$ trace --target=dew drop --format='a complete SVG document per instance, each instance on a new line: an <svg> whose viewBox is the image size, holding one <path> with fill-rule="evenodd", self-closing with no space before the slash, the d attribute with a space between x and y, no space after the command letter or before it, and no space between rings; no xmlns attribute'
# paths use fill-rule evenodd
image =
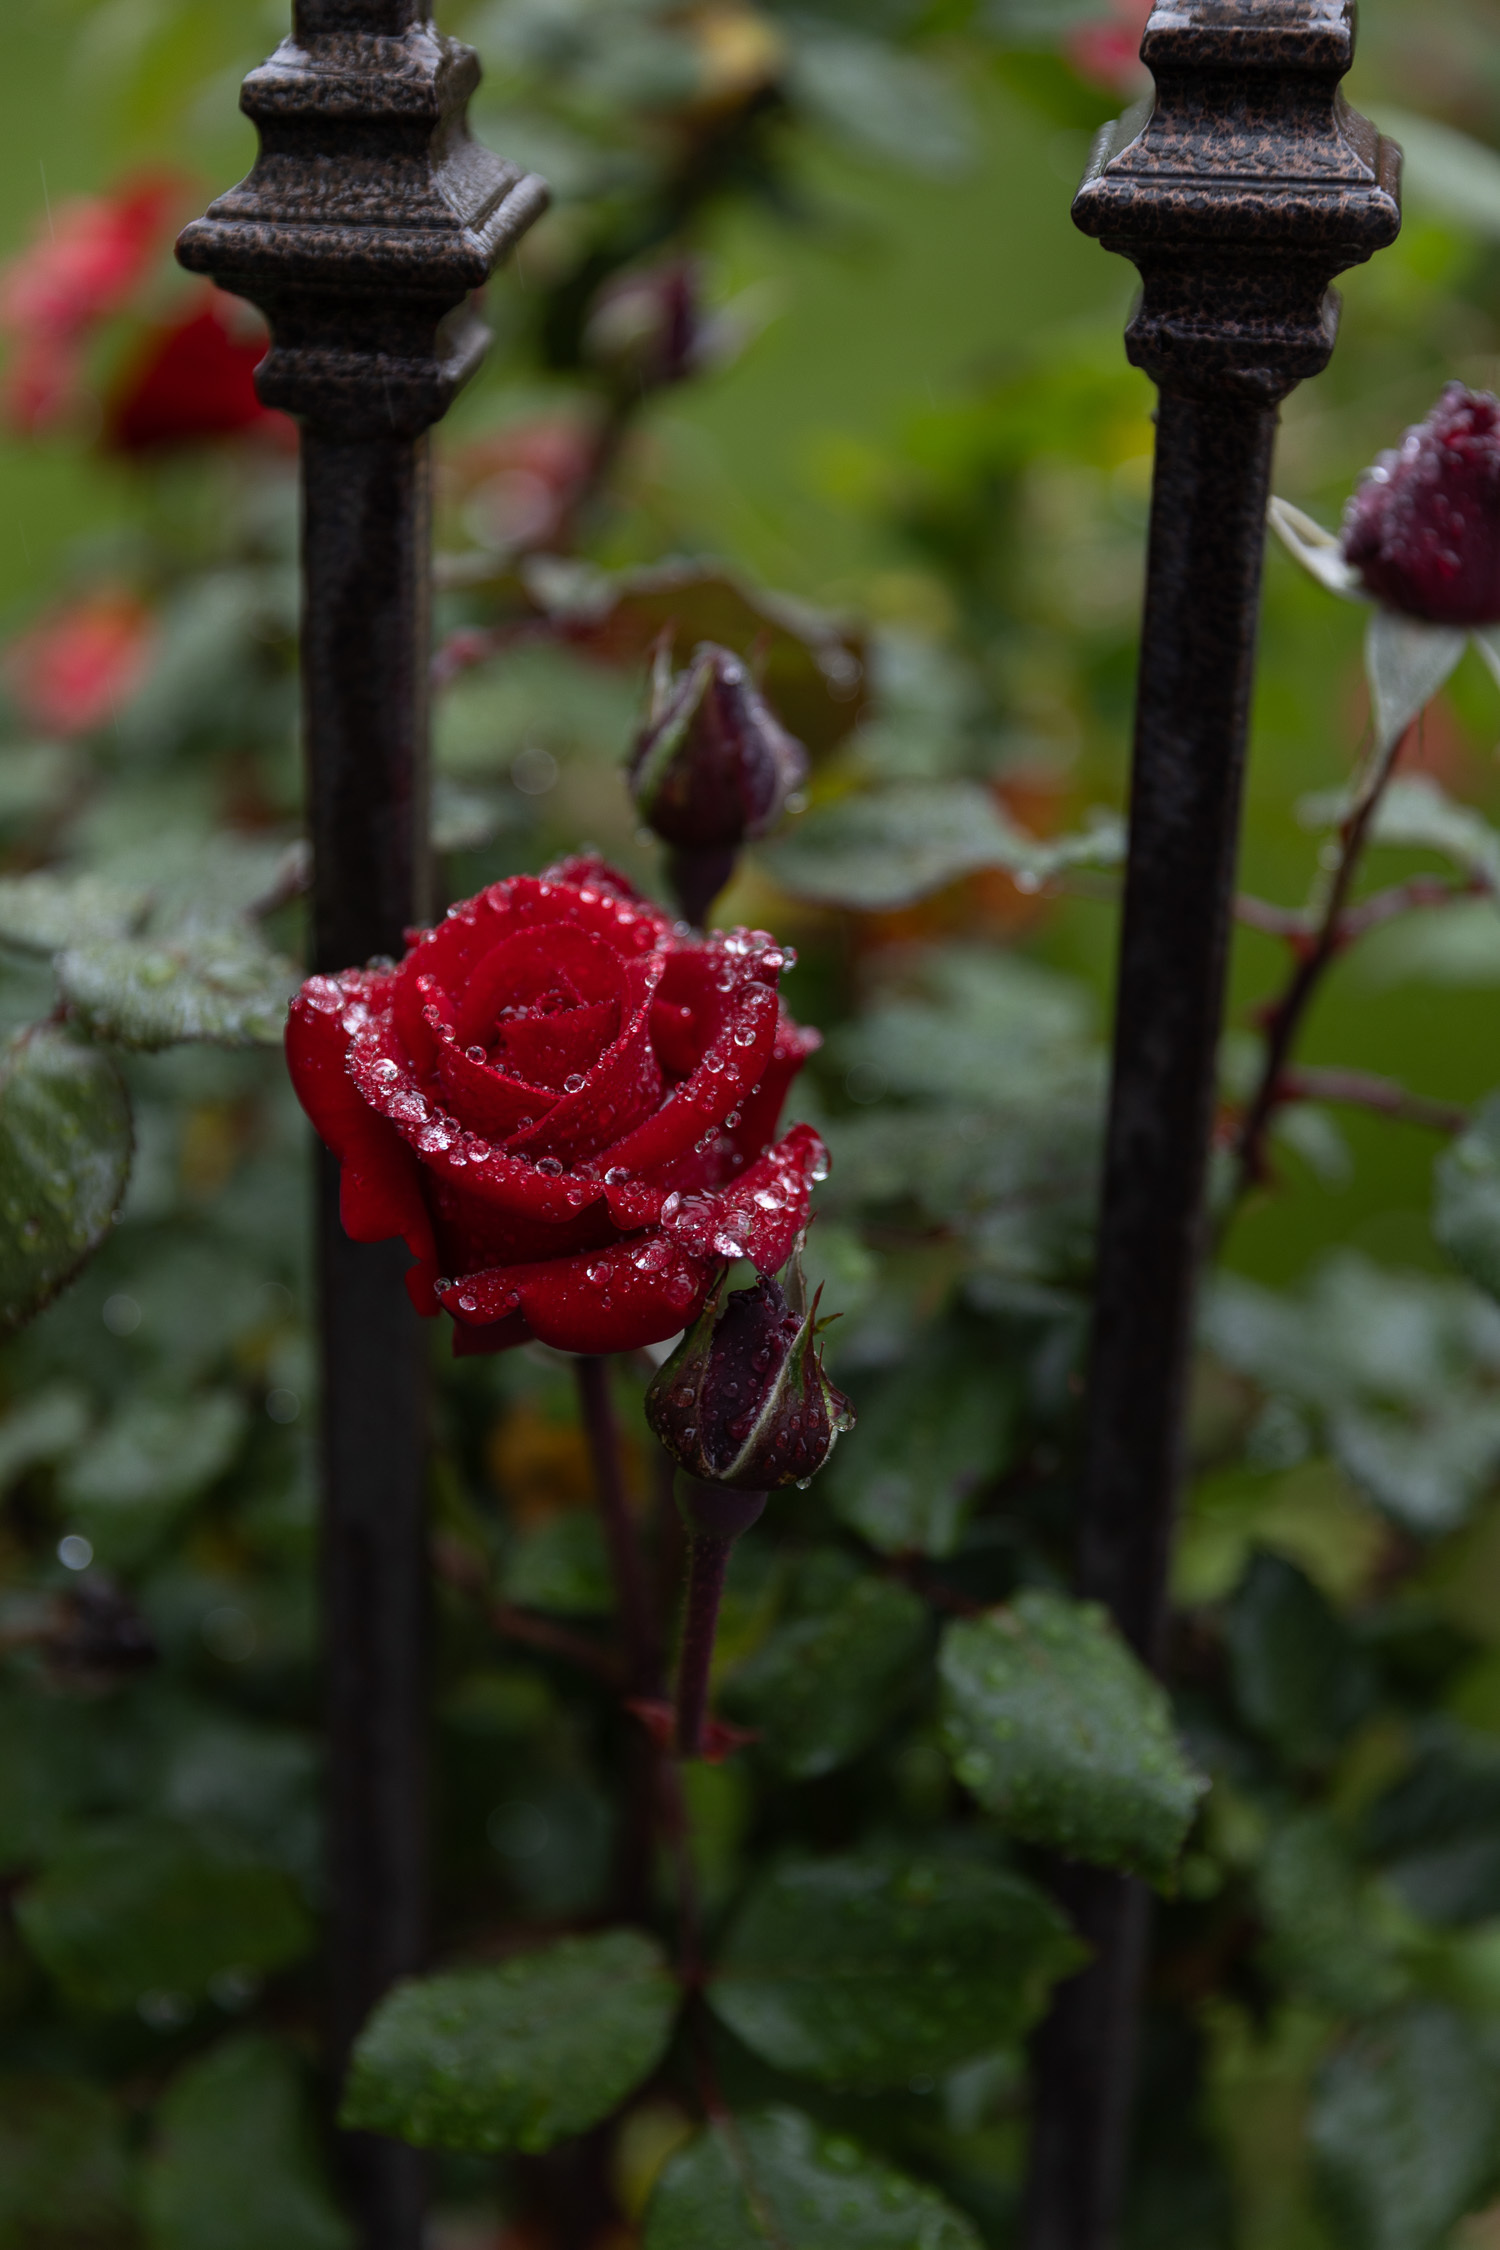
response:
<svg viewBox="0 0 1500 2250"><path fill-rule="evenodd" d="M606 1170L604 1177L607 1185L617 1186L628 1180L630 1176L628 1169L619 1165Z"/></svg>
<svg viewBox="0 0 1500 2250"><path fill-rule="evenodd" d="M399 1067L393 1060L385 1059L376 1063L374 1067L374 1075L383 1082L389 1083L399 1077Z"/></svg>
<svg viewBox="0 0 1500 2250"><path fill-rule="evenodd" d="M536 1170L547 1177L555 1177L560 1176L564 1168L561 1160L553 1156L537 1159Z"/></svg>
<svg viewBox="0 0 1500 2250"><path fill-rule="evenodd" d="M477 1301L472 1295L467 1294L459 1296L458 1305L460 1310L467 1313L471 1313L477 1310Z"/></svg>
<svg viewBox="0 0 1500 2250"><path fill-rule="evenodd" d="M585 1076L580 1073L568 1074L563 1083L565 1092L571 1094L579 1093L585 1085Z"/></svg>
<svg viewBox="0 0 1500 2250"><path fill-rule="evenodd" d="M485 1064L487 1060L486 1050L478 1044L468 1046L465 1051L468 1060L476 1064Z"/></svg>

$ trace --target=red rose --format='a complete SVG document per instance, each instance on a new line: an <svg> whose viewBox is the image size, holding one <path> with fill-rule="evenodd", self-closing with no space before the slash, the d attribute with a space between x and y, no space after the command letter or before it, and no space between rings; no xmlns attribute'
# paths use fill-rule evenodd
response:
<svg viewBox="0 0 1500 2250"><path fill-rule="evenodd" d="M500 881L418 936L401 965L311 978L293 1004L286 1041L297 1096L342 1167L342 1222L357 1241L403 1236L417 1260L407 1279L418 1310L453 1314L458 1353L500 1350L535 1338L573 1352L620 1351L665 1339L694 1320L725 1260L748 1256L762 1272L781 1267L805 1224L811 1187L827 1166L819 1136L803 1124L771 1147L786 1089L819 1036L796 1026L778 1005L777 981L787 955L760 931L687 935L600 861L570 860L544 874Z"/></svg>
<svg viewBox="0 0 1500 2250"><path fill-rule="evenodd" d="M266 333L248 307L229 301L212 289L196 295L177 318L152 330L109 403L104 438L110 451L134 456L237 436L252 430L292 434L290 419L261 406L252 378L268 347Z"/></svg>
<svg viewBox="0 0 1500 2250"><path fill-rule="evenodd" d="M1399 450L1384 452L1354 494L1346 512L1342 543L1346 560L1357 568L1368 591L1385 606L1440 625L1469 626L1500 623L1500 399L1450 382L1426 421L1407 430Z"/></svg>

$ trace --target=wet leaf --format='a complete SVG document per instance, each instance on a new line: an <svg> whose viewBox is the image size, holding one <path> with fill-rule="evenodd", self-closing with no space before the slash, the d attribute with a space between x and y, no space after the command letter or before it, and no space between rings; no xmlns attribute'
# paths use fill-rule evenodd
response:
<svg viewBox="0 0 1500 2250"><path fill-rule="evenodd" d="M1203 1332L1219 1359L1272 1394L1312 1410L1335 1460L1387 1514L1418 1534L1440 1533L1462 1521L1488 1489L1500 1464L1500 1403L1494 1388L1500 1369L1500 1310L1469 1284L1418 1273L1391 1272L1349 1252L1329 1258L1295 1294L1274 1292L1236 1276L1220 1274L1206 1302Z"/></svg>
<svg viewBox="0 0 1500 2250"><path fill-rule="evenodd" d="M148 2250L349 2250L354 2234L334 2202L317 2153L312 2117L300 2070L289 2052L269 2038L251 2035L225 2041L175 2076L155 2114L153 2144L145 2171L143 2200Z"/></svg>
<svg viewBox="0 0 1500 2250"><path fill-rule="evenodd" d="M21 1326L44 1307L113 1228L127 1184L132 1151L130 1110L118 1073L107 1057L75 1042L58 1029L43 1024L18 1033L0 1053L0 1332Z"/></svg>
<svg viewBox="0 0 1500 2250"><path fill-rule="evenodd" d="M981 2250L971 2223L933 2191L888 2168L845 2137L826 2133L798 2111L780 2107L718 2121L668 2162L647 2210L643 2250Z"/></svg>
<svg viewBox="0 0 1500 2250"><path fill-rule="evenodd" d="M379 2007L357 2044L342 2120L345 2126L383 2133L420 2145L487 2154L511 2147L534 2153L583 2131L611 2112L655 2067L666 2048L681 1995L656 1942L633 1930L616 1930L560 1942L493 1967L462 1970L401 1984Z"/></svg>
<svg viewBox="0 0 1500 2250"><path fill-rule="evenodd" d="M929 1639L927 1606L910 1590L877 1576L862 1576L821 1613L784 1622L723 1685L724 1708L756 1729L762 1753L780 1773L805 1781L831 1771L855 1757L880 1735L909 1692Z"/></svg>
<svg viewBox="0 0 1500 2250"><path fill-rule="evenodd" d="M1363 1840L1399 1897L1425 1921L1447 1926L1481 1923L1500 1916L1500 1747L1492 1738L1469 1731L1441 1718L1423 1724L1413 1765L1370 1809Z"/></svg>
<svg viewBox="0 0 1500 2250"><path fill-rule="evenodd" d="M71 1455L59 1479L59 1495L73 1528L84 1531L102 1559L114 1565L138 1560L186 1505L219 1478L234 1459L246 1427L246 1408L239 1394L216 1389L184 1399L129 1395L91 1439Z"/></svg>
<svg viewBox="0 0 1500 2250"><path fill-rule="evenodd" d="M276 1970L303 1955L312 1943L312 1923L287 1877L228 1842L163 1821L134 1820L97 1825L65 1845L21 1895L16 1914L22 1937L68 1999L83 2008L112 2011L131 2008L154 1995L195 2002L221 1974Z"/></svg>
<svg viewBox="0 0 1500 2250"><path fill-rule="evenodd" d="M1227 1637L1236 1703L1247 1722L1295 1766L1325 1762L1369 1708L1376 1688L1371 1664L1329 1602L1301 1569L1283 1557L1261 1552L1254 1557L1227 1611Z"/></svg>
<svg viewBox="0 0 1500 2250"><path fill-rule="evenodd" d="M107 2093L80 2078L36 2074L0 2078L0 2250L125 2250L135 2240L129 2167L122 2118Z"/></svg>
<svg viewBox="0 0 1500 2250"><path fill-rule="evenodd" d="M1318 2005L1352 2016L1372 2015L1405 1996L1408 1980L1401 1967L1395 1935L1368 1880L1363 1879L1338 1828L1328 1814L1314 1811L1289 1819L1274 1832L1257 1875L1257 1899L1270 1936L1265 1958L1276 1976Z"/></svg>
<svg viewBox="0 0 1500 2250"><path fill-rule="evenodd" d="M151 1051L189 1040L232 1046L277 1044L281 1038L287 1003L302 979L294 964L272 952L252 929L231 927L199 930L172 941L137 939L75 947L58 957L57 971L62 994L79 1019L96 1035L129 1048Z"/></svg>
<svg viewBox="0 0 1500 2250"><path fill-rule="evenodd" d="M778 2068L865 2088L905 2085L914 2076L934 2076L1019 2035L1040 2011L1050 1984L1082 1958L1056 1906L1022 1877L978 1860L936 1853L922 1858L892 1854L788 1862L762 1878L739 1913L707 1989L712 2007L748 2047Z"/></svg>
<svg viewBox="0 0 1500 2250"><path fill-rule="evenodd" d="M958 1777L1009 1832L1074 1857L1123 1868L1164 1885L1208 1783L1189 1763L1176 1737L1165 1693L1129 1650L1100 1608L1039 1590L1022 1593L1012 1606L948 1626L941 1651L946 1741Z"/></svg>
<svg viewBox="0 0 1500 2250"><path fill-rule="evenodd" d="M68 946L126 937L139 928L150 906L150 893L90 876L64 877L41 872L0 879L0 944L39 954L51 954Z"/></svg>
<svg viewBox="0 0 1500 2250"><path fill-rule="evenodd" d="M1500 2078L1477 2029L1457 2013L1437 2006L1414 2006L1357 2034L1337 2050L1321 2074L1308 2131L1327 2199L1352 2250L1444 2250L1456 2221L1483 2204L1495 2183L1500 2152Z"/></svg>
<svg viewBox="0 0 1500 2250"><path fill-rule="evenodd" d="M1013 1446L1016 1411L1015 1390L995 1364L992 1341L952 1322L935 1323L895 1371L881 1369L877 1377L848 1378L859 1418L820 1480L820 1489L837 1516L883 1553L920 1552L937 1556L953 1553L980 1490L1006 1466Z"/></svg>
<svg viewBox="0 0 1500 2250"><path fill-rule="evenodd" d="M1475 1115L1468 1129L1439 1158L1434 1174L1433 1232L1440 1246L1475 1282L1500 1299L1500 1094L1490 1096Z"/></svg>
<svg viewBox="0 0 1500 2250"><path fill-rule="evenodd" d="M1040 841L1016 826L991 793L974 782L955 781L897 786L844 799L808 814L784 840L760 853L761 862L776 883L795 898L872 912L908 905L979 869L1003 869L1036 886L1070 865L1115 866L1124 858L1124 833L1117 822L1102 822L1092 832Z"/></svg>

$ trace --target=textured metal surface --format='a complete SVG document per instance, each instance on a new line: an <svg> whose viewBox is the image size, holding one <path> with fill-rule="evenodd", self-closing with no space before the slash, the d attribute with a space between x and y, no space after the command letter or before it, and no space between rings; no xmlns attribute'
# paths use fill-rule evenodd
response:
<svg viewBox="0 0 1500 2250"><path fill-rule="evenodd" d="M273 343L256 376L262 399L301 418L303 491L303 691L313 878L313 966L333 970L403 950L405 930L428 912L426 857L429 529L426 431L477 363L488 338L469 297L545 203L545 188L469 139L463 110L479 76L473 52L436 32L410 0L298 0L293 35L245 83L241 104L260 130L260 154L251 174L181 235L180 261L262 307ZM342 1233L334 1165L320 1166L319 1247L323 1382L323 1622L328 1739L330 2058L335 2075L360 2024L394 1977L421 1966L426 1942L424 1333L405 1296L401 1245L355 1245ZM346 2174L364 2250L419 2250L423 2227L423 2160L396 2142L345 2136Z"/></svg>
<svg viewBox="0 0 1500 2250"><path fill-rule="evenodd" d="M1141 1656L1158 1661L1177 1497L1258 614L1265 511L1279 401L1328 362L1338 327L1332 277L1391 241L1399 228L1399 153L1347 107L1338 86L1353 57L1353 0L1180 0L1153 10L1141 50L1156 79L1156 99L1101 135L1073 209L1078 225L1138 265L1143 285L1126 348L1161 390L1131 790L1131 841L1121 939L1085 1453L1079 1497L1079 1591L1106 1603ZM1066 1877L1067 1902L1098 1951L1093 1967L1061 1988L1041 2037L1025 2250L1116 2250L1147 1917L1145 1896L1116 1877L1077 1869Z"/></svg>

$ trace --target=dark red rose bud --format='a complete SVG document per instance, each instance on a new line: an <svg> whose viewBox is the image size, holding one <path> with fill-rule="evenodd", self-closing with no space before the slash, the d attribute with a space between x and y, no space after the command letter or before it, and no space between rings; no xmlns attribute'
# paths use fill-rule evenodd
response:
<svg viewBox="0 0 1500 2250"><path fill-rule="evenodd" d="M770 830L807 773L804 747L786 732L754 684L743 661L724 648L706 642L697 648L688 671L674 676L667 648L657 649L647 719L629 758L629 786L642 817L657 835L680 851L725 853Z"/></svg>
<svg viewBox="0 0 1500 2250"><path fill-rule="evenodd" d="M827 1380L817 1342L817 1303L804 1305L800 1267L793 1261L789 1300L776 1279L763 1275L754 1287L722 1297L723 1283L652 1384L646 1398L647 1419L661 1442L693 1479L750 1493L809 1482L830 1456L839 1435L854 1425L851 1403Z"/></svg>
<svg viewBox="0 0 1500 2250"><path fill-rule="evenodd" d="M1428 420L1407 430L1399 450L1384 452L1348 503L1342 539L1344 555L1375 599L1390 608L1433 623L1457 627L1500 623L1500 400L1454 382L1446 387Z"/></svg>
<svg viewBox="0 0 1500 2250"><path fill-rule="evenodd" d="M605 374L631 391L668 388L695 375L709 356L710 331L703 318L699 272L693 260L676 259L614 279L600 294L587 323L584 342L588 358Z"/></svg>

